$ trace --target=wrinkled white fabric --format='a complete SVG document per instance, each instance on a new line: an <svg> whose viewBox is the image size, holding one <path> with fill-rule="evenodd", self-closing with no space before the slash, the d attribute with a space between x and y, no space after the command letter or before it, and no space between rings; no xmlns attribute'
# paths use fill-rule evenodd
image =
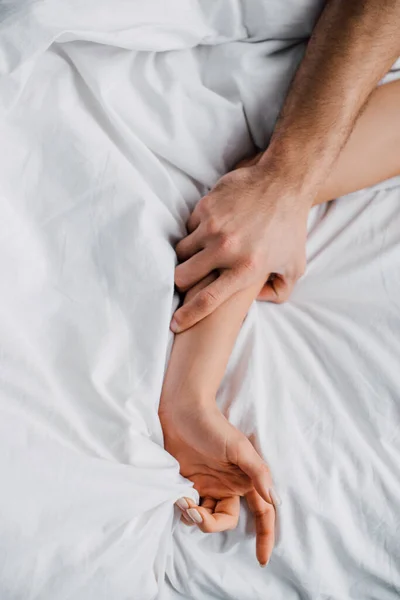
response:
<svg viewBox="0 0 400 600"><path fill-rule="evenodd" d="M244 509L238 530L211 537L177 523L172 502L185 493L195 496L189 482L180 477L177 462L163 450L157 408L164 371L172 339L167 325L177 301L173 294L174 243L185 234L185 219L204 191L256 145L265 146L290 81L323 2L263 0L147 0L1 0L0 5L0 202L0 598L4 600L149 600L155 598L317 600L394 600L400 594L400 372L400 189L396 180L316 210L311 214L307 272L288 305L254 304L241 331L218 400L233 423L255 438L271 469L283 503L279 514L280 540L269 567L261 571L254 557L254 532Z"/></svg>

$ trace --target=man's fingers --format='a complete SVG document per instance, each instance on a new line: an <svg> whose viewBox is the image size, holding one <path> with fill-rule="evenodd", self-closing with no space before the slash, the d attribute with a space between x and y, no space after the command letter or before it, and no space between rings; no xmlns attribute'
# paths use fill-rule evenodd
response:
<svg viewBox="0 0 400 600"><path fill-rule="evenodd" d="M283 303L287 301L292 293L295 281L288 280L279 275L272 274L266 283L261 290L257 298L258 300L271 302L276 303Z"/></svg>
<svg viewBox="0 0 400 600"><path fill-rule="evenodd" d="M226 300L242 288L242 283L235 271L230 269L225 271L214 281L197 293L191 299L175 312L171 325L171 329L176 333L183 331L191 327L214 311ZM189 260L193 260L202 253L199 253Z"/></svg>
<svg viewBox="0 0 400 600"><path fill-rule="evenodd" d="M175 250L179 261L182 262L188 259L196 253L203 249L204 246L202 238L200 234L200 230L196 229L190 234L184 238L176 245Z"/></svg>
<svg viewBox="0 0 400 600"><path fill-rule="evenodd" d="M202 250L175 268L175 284L180 291L185 291L199 282L216 268L215 261L215 257L212 252L206 250Z"/></svg>
<svg viewBox="0 0 400 600"><path fill-rule="evenodd" d="M199 203L198 203L189 218L186 225L187 225L187 230L191 233L198 227L201 221L199 205Z"/></svg>
<svg viewBox="0 0 400 600"><path fill-rule="evenodd" d="M255 520L256 534L256 553L259 563L263 566L267 564L271 556L275 541L275 509L273 505L267 502L254 489L246 494L246 499L250 510L254 516Z"/></svg>
<svg viewBox="0 0 400 600"><path fill-rule="evenodd" d="M237 465L251 480L255 488L261 497L268 503L272 504L271 496L269 491L272 486L272 481L268 467L248 439L243 439L239 448L237 459Z"/></svg>

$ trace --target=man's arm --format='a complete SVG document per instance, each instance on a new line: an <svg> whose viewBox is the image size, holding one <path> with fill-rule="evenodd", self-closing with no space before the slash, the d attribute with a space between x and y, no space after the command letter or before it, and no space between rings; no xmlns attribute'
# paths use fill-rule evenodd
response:
<svg viewBox="0 0 400 600"><path fill-rule="evenodd" d="M366 107L359 118L351 134L315 198L314 204L320 204L350 193L369 187L400 174L400 79L391 83L380 86L373 91ZM236 168L241 168L257 164L263 158L263 152L256 155L239 163Z"/></svg>
<svg viewBox="0 0 400 600"><path fill-rule="evenodd" d="M288 169L301 195L314 196L326 178L350 134L370 95L382 77L391 67L400 53L400 0L329 0L318 22L307 47L305 56L295 76L269 147L262 160L268 172L273 164L278 170L282 164Z"/></svg>
<svg viewBox="0 0 400 600"><path fill-rule="evenodd" d="M266 298L273 301L285 301L305 267L306 226L309 209L320 198L322 185L330 176L334 165L377 83L388 70L400 53L400 0L331 0L327 4L313 33L304 58L293 82L269 147L257 164L235 171L224 176L210 193L199 201L188 222L189 235L177 245L177 254L182 263L177 267L175 280L179 290L189 289L213 270L219 270L220 276L175 313L171 326L174 331L182 331L203 318L233 294L274 273L278 274L277 284Z"/></svg>

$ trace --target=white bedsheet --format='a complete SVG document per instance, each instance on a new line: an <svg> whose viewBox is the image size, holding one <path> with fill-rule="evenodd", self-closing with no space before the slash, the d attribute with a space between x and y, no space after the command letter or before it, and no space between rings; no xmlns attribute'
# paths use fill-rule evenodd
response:
<svg viewBox="0 0 400 600"><path fill-rule="evenodd" d="M1 0L0 5L0 202L0 600L149 600L153 598L315 600L396 600L400 593L400 192L396 179L311 213L307 272L287 305L254 304L242 329L218 399L234 424L256 439L271 468L282 500L279 543L268 569L260 570L254 556L254 534L245 510L237 531L208 537L177 522L172 503L183 494L194 494L174 459L165 452L156 410L172 336L167 327L177 300L173 295L174 243L184 235L187 216L204 191L256 144L265 146L292 74L302 55L303 43L323 2L264 0L233 1L155 0Z"/></svg>

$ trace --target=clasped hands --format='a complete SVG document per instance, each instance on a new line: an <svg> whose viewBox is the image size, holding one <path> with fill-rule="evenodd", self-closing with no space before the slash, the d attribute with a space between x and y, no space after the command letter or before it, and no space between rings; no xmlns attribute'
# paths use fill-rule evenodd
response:
<svg viewBox="0 0 400 600"><path fill-rule="evenodd" d="M212 272L218 272L218 278L193 296L190 301L176 311L171 322L171 329L176 333L186 330L204 318L237 292L263 280L265 284L257 299L278 303L285 302L289 297L296 282L304 272L306 264L305 252L308 214L314 199L304 192L296 181L292 181L288 173L275 172L275 167L269 167L264 154L260 153L254 157L240 162L235 169L222 177L211 191L198 202L187 223L189 234L177 244L176 251L179 263L175 270L175 282L177 289L184 293Z"/></svg>

